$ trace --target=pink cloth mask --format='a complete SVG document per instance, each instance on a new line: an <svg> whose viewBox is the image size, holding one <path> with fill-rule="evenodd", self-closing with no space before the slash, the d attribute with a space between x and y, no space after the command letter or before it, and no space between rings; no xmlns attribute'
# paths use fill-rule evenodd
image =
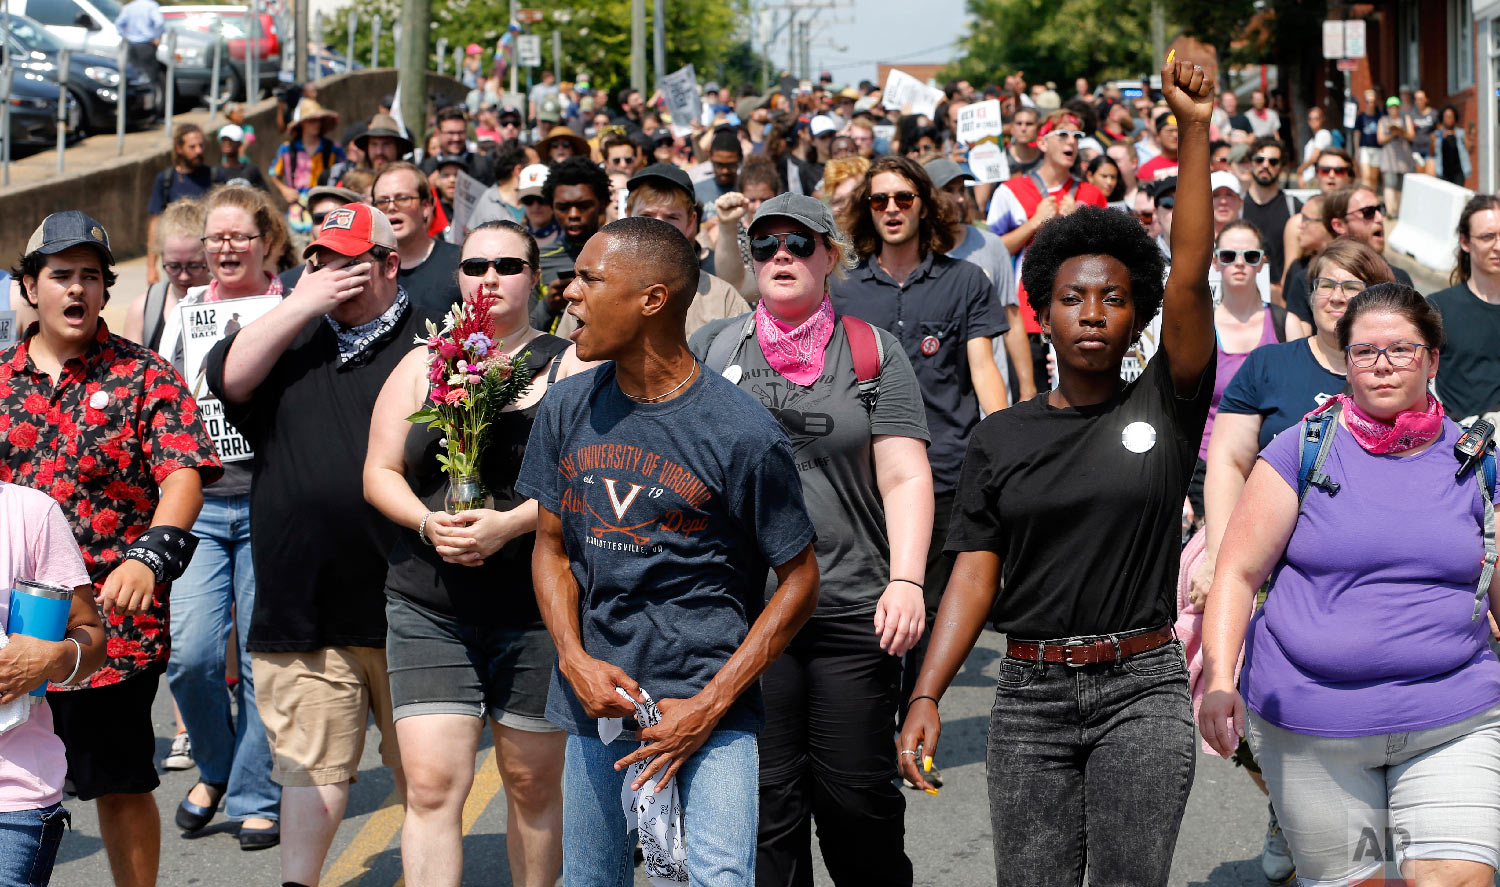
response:
<svg viewBox="0 0 1500 887"><path fill-rule="evenodd" d="M821 375L824 365L826 348L832 336L834 327L834 313L830 298L826 293L817 310L801 324L794 327L774 317L766 308L763 300L756 306L755 313L757 338L769 366L792 383L805 387L809 386Z"/></svg>
<svg viewBox="0 0 1500 887"><path fill-rule="evenodd" d="M1363 412L1349 395L1341 394L1329 400L1321 407L1309 413L1309 417L1331 409L1334 404L1343 404L1345 425L1363 449L1374 454L1396 454L1421 446L1437 438L1441 434L1444 408L1429 392L1426 410L1405 410L1398 414L1394 423L1385 423Z"/></svg>

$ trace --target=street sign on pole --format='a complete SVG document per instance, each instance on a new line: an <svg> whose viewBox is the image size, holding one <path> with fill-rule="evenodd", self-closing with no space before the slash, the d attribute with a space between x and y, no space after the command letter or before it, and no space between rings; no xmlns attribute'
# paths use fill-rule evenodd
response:
<svg viewBox="0 0 1500 887"><path fill-rule="evenodd" d="M1341 20L1325 20L1322 24L1322 54L1325 59L1344 59L1344 47L1345 41L1344 30L1345 22Z"/></svg>
<svg viewBox="0 0 1500 887"><path fill-rule="evenodd" d="M1359 66L1359 59L1353 58L1343 58L1337 60L1336 64L1337 70L1345 72L1351 72L1357 70Z"/></svg>
<svg viewBox="0 0 1500 887"><path fill-rule="evenodd" d="M544 15L542 9L530 8L517 8L515 15L515 20L521 23L531 24L540 23L543 19Z"/></svg>
<svg viewBox="0 0 1500 887"><path fill-rule="evenodd" d="M531 34L517 35L516 44L518 64L524 67L532 68L540 66L542 62L541 47L541 39L539 35Z"/></svg>
<svg viewBox="0 0 1500 887"><path fill-rule="evenodd" d="M1366 22L1362 19L1351 19L1344 22L1344 57L1351 59L1365 58L1366 54Z"/></svg>

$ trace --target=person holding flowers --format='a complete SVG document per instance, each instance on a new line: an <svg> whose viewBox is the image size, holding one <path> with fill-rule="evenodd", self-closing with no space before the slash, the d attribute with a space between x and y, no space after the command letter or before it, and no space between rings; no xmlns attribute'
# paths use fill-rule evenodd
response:
<svg viewBox="0 0 1500 887"><path fill-rule="evenodd" d="M394 716L409 791L401 844L407 883L457 886L462 876L461 813L474 777L473 765L485 720L489 720L507 801L507 848L513 884L552 885L561 868L563 734L543 714L555 649L539 613L529 570L538 504L515 490L516 477L538 405L551 383L584 367L566 341L530 327L527 308L538 274L538 246L526 229L511 221L491 221L469 232L463 247L459 280L462 297L440 329L433 324L388 379L375 405L364 472L366 498L393 522L407 529L391 552L387 579L388 661Z"/></svg>

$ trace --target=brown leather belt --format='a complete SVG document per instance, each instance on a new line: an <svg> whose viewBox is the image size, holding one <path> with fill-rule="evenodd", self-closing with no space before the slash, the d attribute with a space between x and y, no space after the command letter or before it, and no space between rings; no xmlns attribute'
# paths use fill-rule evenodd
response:
<svg viewBox="0 0 1500 887"><path fill-rule="evenodd" d="M1106 636L1085 643L1047 644L1023 641L1009 641L1006 653L1009 657L1030 661L1056 662L1076 666L1114 662L1164 646L1175 639L1170 625L1156 630L1121 638Z"/></svg>

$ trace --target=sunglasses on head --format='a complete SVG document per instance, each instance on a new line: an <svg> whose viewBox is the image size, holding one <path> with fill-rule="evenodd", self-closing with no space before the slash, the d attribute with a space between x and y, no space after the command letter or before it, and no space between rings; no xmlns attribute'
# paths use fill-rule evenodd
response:
<svg viewBox="0 0 1500 887"><path fill-rule="evenodd" d="M1279 166L1281 162L1281 157L1262 155L1256 155L1251 158L1254 164L1259 165Z"/></svg>
<svg viewBox="0 0 1500 887"><path fill-rule="evenodd" d="M492 259L482 258L472 258L461 261L459 266L460 270L465 276L478 278L485 276L489 268L493 267L500 276L513 276L521 273L530 266L524 259L513 257L501 257Z"/></svg>
<svg viewBox="0 0 1500 887"><path fill-rule="evenodd" d="M1327 166L1319 165L1315 167L1319 175L1338 175L1342 176L1349 175L1350 167L1346 166Z"/></svg>
<svg viewBox="0 0 1500 887"><path fill-rule="evenodd" d="M1158 210L1172 210L1175 205L1175 197L1170 195L1159 198L1156 201L1156 206Z"/></svg>
<svg viewBox="0 0 1500 887"><path fill-rule="evenodd" d="M764 234L752 238L749 243L751 258L758 262L765 262L771 260L783 246L792 255L799 258L810 258L816 250L817 243L814 237L798 232L788 232L779 234Z"/></svg>
<svg viewBox="0 0 1500 887"><path fill-rule="evenodd" d="M1377 214L1383 216L1386 211L1385 203L1380 203L1375 205L1365 207L1347 212L1345 218L1357 215L1367 222L1373 221Z"/></svg>
<svg viewBox="0 0 1500 887"><path fill-rule="evenodd" d="M868 199L869 207L877 212L885 210L893 199L897 208L903 211L911 208L918 196L915 192L901 191L893 194L877 193L871 194Z"/></svg>
<svg viewBox="0 0 1500 887"><path fill-rule="evenodd" d="M1232 265L1243 256L1245 264L1252 266L1259 265L1264 257L1264 251L1260 249L1235 250L1231 249L1220 249L1215 252L1220 265Z"/></svg>

